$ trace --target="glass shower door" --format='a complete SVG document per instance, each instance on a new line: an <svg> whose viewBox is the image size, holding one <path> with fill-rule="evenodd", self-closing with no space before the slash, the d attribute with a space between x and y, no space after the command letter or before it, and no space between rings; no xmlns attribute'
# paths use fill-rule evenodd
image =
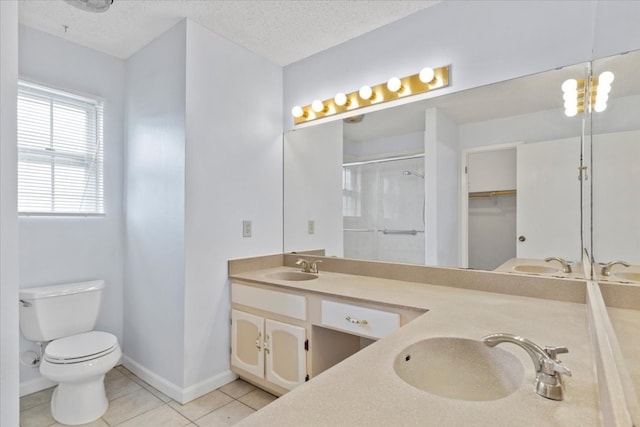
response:
<svg viewBox="0 0 640 427"><path fill-rule="evenodd" d="M366 162L343 166L344 256L350 258L367 259L416 264L424 264L425 256L424 212L424 157L419 157Z"/></svg>

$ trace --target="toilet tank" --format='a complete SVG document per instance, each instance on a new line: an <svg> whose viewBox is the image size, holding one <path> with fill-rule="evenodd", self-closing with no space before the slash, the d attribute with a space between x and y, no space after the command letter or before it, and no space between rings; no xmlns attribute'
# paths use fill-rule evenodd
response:
<svg viewBox="0 0 640 427"><path fill-rule="evenodd" d="M19 294L20 301L19 316L20 329L25 338L31 341L49 341L59 338L93 330L99 313L102 291L105 285L104 280L97 280L84 282L20 289Z"/></svg>

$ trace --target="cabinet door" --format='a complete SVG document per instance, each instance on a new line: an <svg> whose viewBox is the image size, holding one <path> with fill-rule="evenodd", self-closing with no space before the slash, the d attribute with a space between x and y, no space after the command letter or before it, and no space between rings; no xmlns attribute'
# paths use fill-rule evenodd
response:
<svg viewBox="0 0 640 427"><path fill-rule="evenodd" d="M265 333L264 332L264 318L240 311L232 310L232 331L231 336L232 344L231 364L252 374L260 378L264 378L264 353L263 349Z"/></svg>
<svg viewBox="0 0 640 427"><path fill-rule="evenodd" d="M286 389L290 390L294 388L305 381L306 371L306 353L304 346L306 333L305 328L291 325L267 319L266 322L265 348L266 358L266 364L265 368L267 380Z"/></svg>

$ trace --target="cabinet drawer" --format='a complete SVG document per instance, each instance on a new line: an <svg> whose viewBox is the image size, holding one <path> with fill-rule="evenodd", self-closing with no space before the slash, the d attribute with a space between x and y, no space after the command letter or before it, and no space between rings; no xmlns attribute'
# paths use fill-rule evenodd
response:
<svg viewBox="0 0 640 427"><path fill-rule="evenodd" d="M306 320L306 298L303 296L274 291L236 283L232 283L232 302L254 308L290 317L301 320Z"/></svg>
<svg viewBox="0 0 640 427"><path fill-rule="evenodd" d="M322 300L321 310L322 324L329 327L362 336L374 338L381 338L394 331L400 327L400 315L397 313L390 312L353 305Z"/></svg>

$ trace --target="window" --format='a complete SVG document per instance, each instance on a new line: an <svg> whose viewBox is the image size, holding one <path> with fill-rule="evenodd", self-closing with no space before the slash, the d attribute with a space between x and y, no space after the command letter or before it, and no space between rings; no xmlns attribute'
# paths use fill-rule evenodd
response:
<svg viewBox="0 0 640 427"><path fill-rule="evenodd" d="M361 168L357 167L347 167L343 166L343 216L361 217Z"/></svg>
<svg viewBox="0 0 640 427"><path fill-rule="evenodd" d="M21 81L18 85L17 117L18 143L18 211L22 214L87 215L104 214L103 187L103 106L101 101L80 96Z"/></svg>

